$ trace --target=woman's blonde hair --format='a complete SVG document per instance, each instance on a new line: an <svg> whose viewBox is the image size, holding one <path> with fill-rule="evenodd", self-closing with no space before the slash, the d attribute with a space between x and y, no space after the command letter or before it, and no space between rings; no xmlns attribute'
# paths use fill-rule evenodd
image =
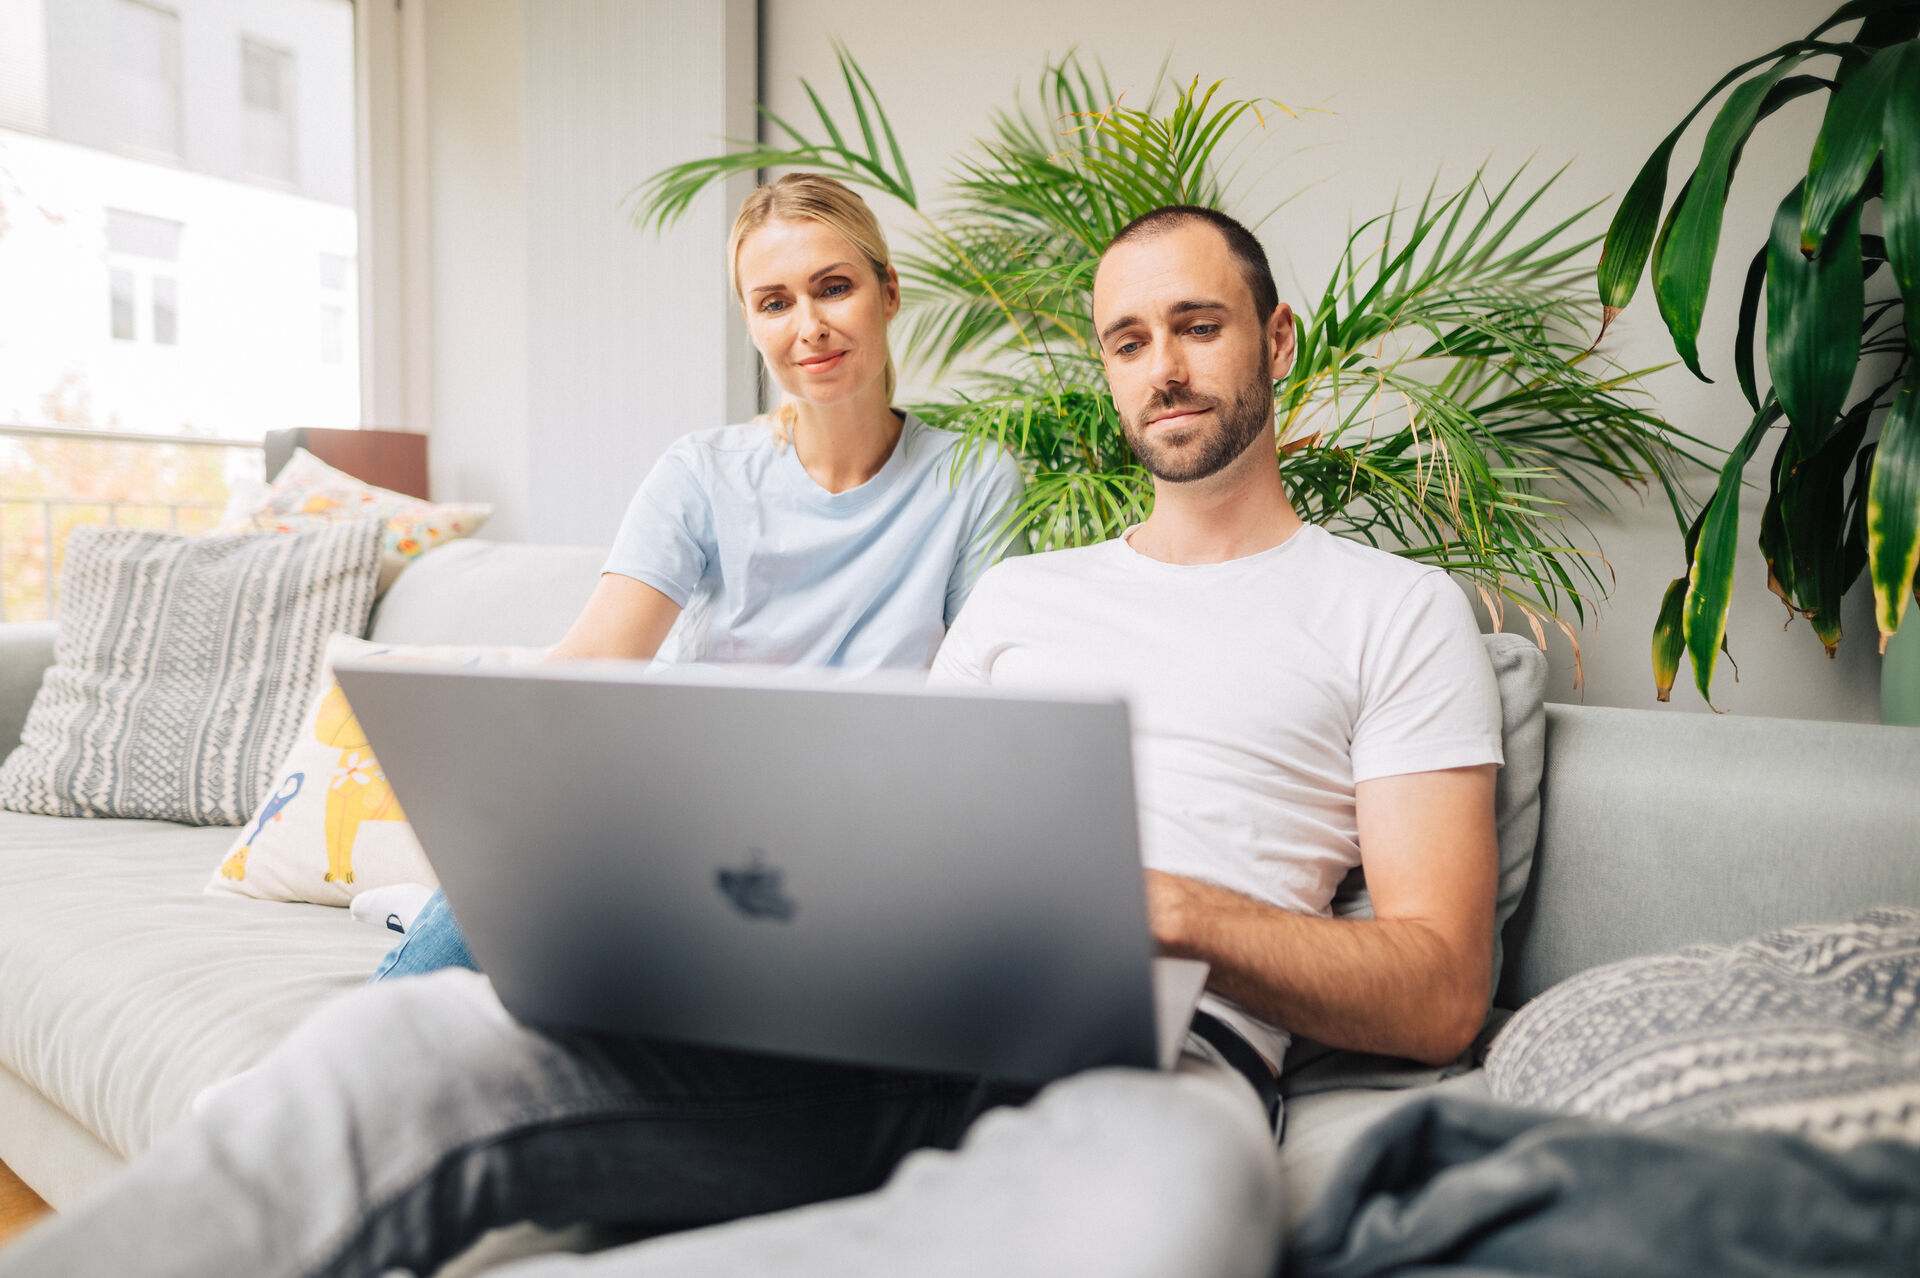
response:
<svg viewBox="0 0 1920 1278"><path fill-rule="evenodd" d="M858 194L837 179L821 174L800 172L787 174L752 191L742 203L731 232L728 248L729 283L738 301L745 302L738 274L738 257L745 239L771 220L813 220L840 234L862 255L884 289L888 280L890 255L884 235L872 210ZM786 398L777 409L766 415L778 439L791 441L798 406ZM889 351L884 374L885 394L890 405L897 383L894 361Z"/></svg>

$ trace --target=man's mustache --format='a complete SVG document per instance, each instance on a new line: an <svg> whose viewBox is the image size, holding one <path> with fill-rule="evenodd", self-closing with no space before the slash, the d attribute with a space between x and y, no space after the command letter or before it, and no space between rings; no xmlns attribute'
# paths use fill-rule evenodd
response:
<svg viewBox="0 0 1920 1278"><path fill-rule="evenodd" d="M1196 411L1220 407L1220 401L1211 397L1200 395L1184 388L1172 388L1152 394L1136 420L1143 425L1158 416L1173 412Z"/></svg>

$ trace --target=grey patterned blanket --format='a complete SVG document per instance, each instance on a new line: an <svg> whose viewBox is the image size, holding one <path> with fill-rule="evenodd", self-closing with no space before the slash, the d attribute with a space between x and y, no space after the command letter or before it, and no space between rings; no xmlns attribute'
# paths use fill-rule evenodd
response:
<svg viewBox="0 0 1920 1278"><path fill-rule="evenodd" d="M1547 1114L1482 1100L1441 1095L1416 1099L1393 1111L1360 1139L1349 1162L1327 1187L1308 1222L1288 1241L1284 1273L1309 1278L1363 1278L1375 1275L1553 1275L1569 1278L1823 1275L1829 1278L1911 1278L1920 1272L1920 1147L1879 1140L1839 1152L1781 1133L1678 1128L1646 1132L1585 1118Z"/></svg>

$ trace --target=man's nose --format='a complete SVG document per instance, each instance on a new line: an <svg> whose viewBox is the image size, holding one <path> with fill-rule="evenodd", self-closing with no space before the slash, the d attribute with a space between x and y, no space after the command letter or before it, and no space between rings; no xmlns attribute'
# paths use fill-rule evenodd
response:
<svg viewBox="0 0 1920 1278"><path fill-rule="evenodd" d="M1176 385L1184 386L1189 375L1184 355L1179 343L1170 339L1160 339L1153 343L1148 371L1153 388L1157 390Z"/></svg>

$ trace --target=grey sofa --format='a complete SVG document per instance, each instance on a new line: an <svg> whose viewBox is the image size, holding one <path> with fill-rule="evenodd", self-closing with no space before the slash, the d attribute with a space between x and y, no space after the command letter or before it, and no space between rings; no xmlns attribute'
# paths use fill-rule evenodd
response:
<svg viewBox="0 0 1920 1278"><path fill-rule="evenodd" d="M250 1065L321 1002L364 981L391 938L336 909L205 895L202 890L235 832L146 822L73 820L0 812L0 1158L57 1209L68 1208L183 1116L197 1091ZM1840 916L1871 903L1920 904L1920 730L1548 705L1536 853L1531 880L1504 934L1506 961L1496 1005L1514 1008L1560 979L1602 962L1703 940L1732 940L1779 924ZM546 644L556 639L596 583L601 551L462 541L435 550L406 571L377 610L369 635L392 643ZM1353 1087L1301 1089L1290 1101L1282 1159L1293 1213L1309 1210L1316 1185L1359 1129L1407 1092ZM52 626L0 625L0 756L11 748L53 649ZM1479 1075L1469 1072L1440 1085L1473 1090Z"/></svg>

